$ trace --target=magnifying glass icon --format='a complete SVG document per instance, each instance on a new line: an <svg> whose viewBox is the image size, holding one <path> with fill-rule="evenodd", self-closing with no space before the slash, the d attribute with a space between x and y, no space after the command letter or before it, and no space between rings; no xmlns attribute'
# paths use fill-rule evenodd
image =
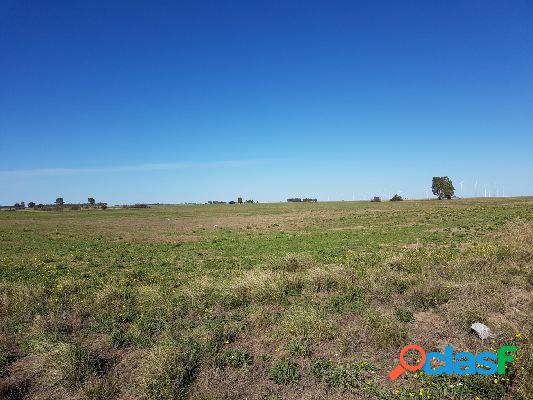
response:
<svg viewBox="0 0 533 400"><path fill-rule="evenodd" d="M412 372L421 369L425 363L426 359L426 353L420 346L413 344L404 347L400 352L399 359L399 363L389 374L390 379L394 381L404 372L407 370ZM410 350L416 350L421 355L421 359L419 363L413 366L409 364L404 360L404 355Z"/></svg>

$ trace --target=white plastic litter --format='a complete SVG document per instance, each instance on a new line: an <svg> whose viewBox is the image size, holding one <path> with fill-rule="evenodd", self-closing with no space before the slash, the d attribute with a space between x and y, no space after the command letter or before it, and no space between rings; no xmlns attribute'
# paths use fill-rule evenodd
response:
<svg viewBox="0 0 533 400"><path fill-rule="evenodd" d="M490 329L490 328L483 324L478 322L471 324L471 330L475 332L479 337L479 338L483 340L491 338L493 338L496 336Z"/></svg>

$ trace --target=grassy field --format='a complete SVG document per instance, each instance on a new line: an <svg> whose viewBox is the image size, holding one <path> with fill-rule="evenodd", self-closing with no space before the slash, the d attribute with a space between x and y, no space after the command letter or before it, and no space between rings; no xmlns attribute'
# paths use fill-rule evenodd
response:
<svg viewBox="0 0 533 400"><path fill-rule="evenodd" d="M533 198L436 201L409 201L394 203L343 202L333 203L160 206L143 209L121 209L45 212L31 211L0 211L0 398L19 399L401 399L532 399L533 353L530 339L533 332ZM432 351L442 351L446 344L475 353L513 344L518 347L517 361L506 376L430 377L422 373L406 374L392 384L386 375L398 362L399 349L412 342ZM468 331L471 322L484 322L499 336L483 342Z"/></svg>

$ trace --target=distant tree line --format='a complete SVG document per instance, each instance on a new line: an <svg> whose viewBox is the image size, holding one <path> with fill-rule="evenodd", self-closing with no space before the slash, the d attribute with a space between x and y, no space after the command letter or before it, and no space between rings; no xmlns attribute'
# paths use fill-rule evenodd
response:
<svg viewBox="0 0 533 400"><path fill-rule="evenodd" d="M127 208L140 209L149 208L149 205L142 203L135 203L137 204L130 205L124 204L119 206L122 208Z"/></svg>
<svg viewBox="0 0 533 400"><path fill-rule="evenodd" d="M87 203L66 203L62 197L58 197L53 204L45 204L41 203L37 204L32 201L28 202L27 207L24 201L19 202L14 204L13 209L18 210L22 210L26 208L41 211L50 211L68 209L72 210L91 209L107 209L107 203L101 202L96 203L95 198L88 198Z"/></svg>
<svg viewBox="0 0 533 400"><path fill-rule="evenodd" d="M396 194L388 201L403 201L404 199L403 197L398 194ZM375 196L371 199L369 200L372 202L381 202L382 200L380 196Z"/></svg>
<svg viewBox="0 0 533 400"><path fill-rule="evenodd" d="M101 202L97 203L93 197L89 197L86 203L66 203L62 197L58 197L53 204L37 204L31 200L27 205L24 201L15 203L12 207L7 207L15 210L30 209L46 211L58 210L62 210L66 208L73 210L90 209L107 209L107 203ZM440 200L453 198L455 189L451 180L447 175L440 177L433 177L432 182L432 193ZM286 202L317 202L317 198L305 198L296 197L292 198L288 198ZM249 199L244 201L242 197L238 197L236 201L232 200L228 202L230 204L239 204L248 203L253 204L254 200ZM133 205L122 205L123 208L148 208L147 204L135 204ZM399 194L395 194L389 201L402 201L405 199ZM224 201L209 200L206 204L228 204ZM374 202L381 202L381 197L375 196L369 201Z"/></svg>
<svg viewBox="0 0 533 400"><path fill-rule="evenodd" d="M288 197L287 202L317 202L317 199L315 198L289 198Z"/></svg>
<svg viewBox="0 0 533 400"><path fill-rule="evenodd" d="M211 200L206 203L207 204L232 204L230 205L237 204L241 204L245 203L249 204L258 203L258 201L251 200L251 199L243 201L243 199L242 197L238 197L236 201L235 200L231 200L227 202L223 201L217 201Z"/></svg>

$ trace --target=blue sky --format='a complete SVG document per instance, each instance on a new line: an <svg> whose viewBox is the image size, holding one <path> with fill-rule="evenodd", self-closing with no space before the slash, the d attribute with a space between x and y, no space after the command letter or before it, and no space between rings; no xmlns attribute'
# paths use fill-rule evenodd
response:
<svg viewBox="0 0 533 400"><path fill-rule="evenodd" d="M277 201L294 196L313 196L322 200L359 199L398 192L410 198L425 197L433 175L450 175L460 195L459 182L463 181L463 195L483 195L485 186L491 194L521 195L533 193L533 3L526 1L445 1L292 2L208 1L190 2L25 2L8 0L0 2L0 204L10 204L19 201L51 202L60 195L68 202L85 201L89 195L112 204L131 202L186 202L233 199L240 195L262 201Z"/></svg>

